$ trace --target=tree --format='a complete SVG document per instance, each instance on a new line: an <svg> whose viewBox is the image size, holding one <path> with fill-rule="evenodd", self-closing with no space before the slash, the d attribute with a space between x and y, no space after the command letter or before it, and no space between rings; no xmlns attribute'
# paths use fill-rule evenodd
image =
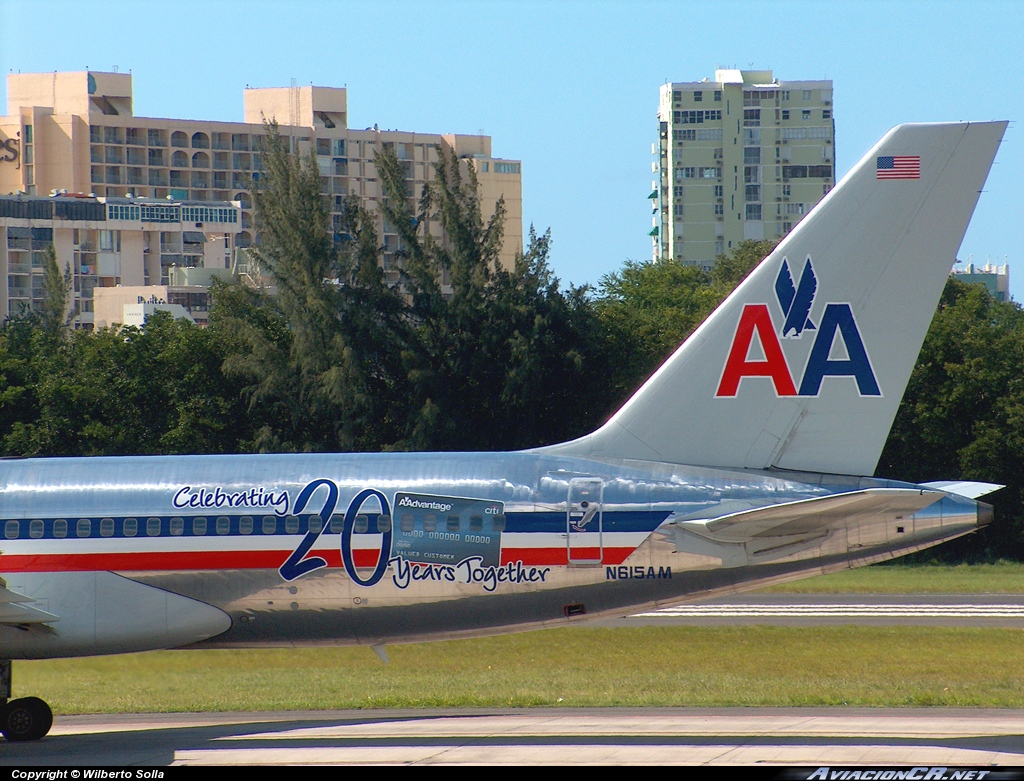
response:
<svg viewBox="0 0 1024 781"><path fill-rule="evenodd" d="M350 198L343 230L350 240L341 248L335 244L314 155L303 159L291 153L275 124L269 124L263 154L265 170L253 189L253 198L260 243L251 251L272 276L276 294L242 289L240 285L216 287L210 325L235 347L224 366L228 373L249 380L245 391L251 414L259 421L258 432L250 447L259 450L332 450L377 449L394 437L391 404L399 397L402 316L405 305L398 293L384 285L378 265L378 240L372 218Z"/></svg>
<svg viewBox="0 0 1024 781"><path fill-rule="evenodd" d="M760 261L774 249L775 242L744 241L729 254L719 256L710 272L676 259L663 259L643 262L628 260L620 271L607 275L601 280L596 299L597 311L606 334L606 350L614 356L612 382L617 402L622 403L650 374L654 372Z"/></svg>
<svg viewBox="0 0 1024 781"><path fill-rule="evenodd" d="M63 274L59 269L54 246L51 242L45 249L43 259L44 276L43 281L44 296L42 308L39 314L42 326L47 333L55 337L67 328L77 313L76 308L72 305L73 283L70 266L66 264Z"/></svg>
<svg viewBox="0 0 1024 781"><path fill-rule="evenodd" d="M963 479L1002 483L1008 487L985 499L996 504L996 522L981 533L941 547L936 555L979 558L1011 557L1020 560L1024 557L1024 385L1019 366L1024 365L1024 312L1018 304L995 302L983 286L967 284L951 278L947 283L882 454L876 475L916 482L946 479Z"/></svg>

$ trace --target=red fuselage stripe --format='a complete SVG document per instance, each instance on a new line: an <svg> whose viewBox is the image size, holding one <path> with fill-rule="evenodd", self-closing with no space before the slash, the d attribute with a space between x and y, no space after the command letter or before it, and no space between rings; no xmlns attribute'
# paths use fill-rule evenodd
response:
<svg viewBox="0 0 1024 781"><path fill-rule="evenodd" d="M184 571L234 569L278 569L292 551L189 551L20 555L0 554L0 572L116 571ZM520 561L526 565L566 565L568 561L566 548L524 548L502 549L501 565ZM611 566L620 564L633 552L633 548L606 548L603 552L602 562ZM353 550L356 567L375 567L380 556L377 550ZM342 568L341 554L337 549L316 550L310 554L323 558L329 567ZM573 560L596 560L600 554L598 548L573 548Z"/></svg>

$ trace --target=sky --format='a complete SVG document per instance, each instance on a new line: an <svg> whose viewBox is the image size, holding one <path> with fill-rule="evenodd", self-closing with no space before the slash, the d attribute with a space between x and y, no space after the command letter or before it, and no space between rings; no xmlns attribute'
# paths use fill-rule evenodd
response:
<svg viewBox="0 0 1024 781"><path fill-rule="evenodd" d="M349 127L490 134L494 156L522 160L524 225L552 232L551 266L564 283L595 284L629 260L651 257L651 144L657 137L658 86L666 82L713 78L716 67L771 69L779 80L828 79L833 80L837 175L841 177L891 127L902 122L1007 119L1011 122L958 257L1011 264L1011 294L1024 302L1024 92L1021 85L1024 2L988 0L962 2L738 1L697 2L526 0L329 2L325 0L181 2L0 0L0 68L4 73L119 69L133 73L135 115L241 122L243 88L309 84L348 87Z"/></svg>

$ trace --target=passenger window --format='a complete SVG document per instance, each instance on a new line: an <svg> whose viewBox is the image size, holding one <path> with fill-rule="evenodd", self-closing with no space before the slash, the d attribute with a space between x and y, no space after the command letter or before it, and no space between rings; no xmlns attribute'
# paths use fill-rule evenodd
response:
<svg viewBox="0 0 1024 781"><path fill-rule="evenodd" d="M216 533L219 535L226 535L230 533L230 518L222 516L217 518L216 523Z"/></svg>
<svg viewBox="0 0 1024 781"><path fill-rule="evenodd" d="M126 518L123 522L123 535L126 537L135 537L137 533L138 523L136 518Z"/></svg>
<svg viewBox="0 0 1024 781"><path fill-rule="evenodd" d="M455 532L459 530L460 526L460 517L457 515L449 515L447 518L447 531L451 532Z"/></svg>
<svg viewBox="0 0 1024 781"><path fill-rule="evenodd" d="M437 526L437 519L436 515L431 513L424 516L423 523L423 527L424 531L431 532L436 530Z"/></svg>
<svg viewBox="0 0 1024 781"><path fill-rule="evenodd" d="M291 534L296 534L299 530L300 519L294 515L290 515L286 517L285 525L286 533Z"/></svg>
<svg viewBox="0 0 1024 781"><path fill-rule="evenodd" d="M147 519L146 532L148 536L159 536L161 532L161 520L157 517L151 517Z"/></svg>
<svg viewBox="0 0 1024 781"><path fill-rule="evenodd" d="M53 534L55 538L65 538L68 530L67 521L64 519L55 519L53 527Z"/></svg>
<svg viewBox="0 0 1024 781"><path fill-rule="evenodd" d="M308 520L308 531L314 533L319 533L323 527L323 519L318 515L311 515Z"/></svg>
<svg viewBox="0 0 1024 781"><path fill-rule="evenodd" d="M400 525L401 531L408 533L414 531L414 516L410 514L404 514L401 518Z"/></svg>
<svg viewBox="0 0 1024 781"><path fill-rule="evenodd" d="M499 514L492 517L493 528L495 532L501 532L505 530L506 526L506 516L503 514Z"/></svg>
<svg viewBox="0 0 1024 781"><path fill-rule="evenodd" d="M204 517L195 517L192 521L192 534L195 536L204 536L207 532L207 519Z"/></svg>
<svg viewBox="0 0 1024 781"><path fill-rule="evenodd" d="M36 539L43 537L44 533L44 522L41 520L34 520L30 522L29 533L30 537Z"/></svg>
<svg viewBox="0 0 1024 781"><path fill-rule="evenodd" d="M355 533L364 533L367 531L369 524L369 520L367 515L360 514L356 516L353 531Z"/></svg>
<svg viewBox="0 0 1024 781"><path fill-rule="evenodd" d="M239 520L239 533L245 535L251 534L253 527L253 518L249 516L242 516Z"/></svg>
<svg viewBox="0 0 1024 781"><path fill-rule="evenodd" d="M387 533L391 531L392 525L392 519L390 515L381 514L377 519L377 531L380 533Z"/></svg>
<svg viewBox="0 0 1024 781"><path fill-rule="evenodd" d="M77 536L81 538L88 537L91 535L91 520L86 518L82 519L79 519L77 523L76 532Z"/></svg>
<svg viewBox="0 0 1024 781"><path fill-rule="evenodd" d="M344 516L340 515L332 515L330 522L330 533L342 533L344 526Z"/></svg>
<svg viewBox="0 0 1024 781"><path fill-rule="evenodd" d="M174 536L179 536L183 534L184 528L184 519L180 517L172 517L170 521L170 534Z"/></svg>
<svg viewBox="0 0 1024 781"><path fill-rule="evenodd" d="M266 535L272 535L277 533L277 518L273 516L264 516L262 520L262 533Z"/></svg>
<svg viewBox="0 0 1024 781"><path fill-rule="evenodd" d="M8 520L5 525L5 537L8 539L17 539L20 533L20 522L16 520Z"/></svg>
<svg viewBox="0 0 1024 781"><path fill-rule="evenodd" d="M483 529L483 515L473 515L470 519L470 531L475 532L481 532Z"/></svg>
<svg viewBox="0 0 1024 781"><path fill-rule="evenodd" d="M100 524L100 535L103 537L111 537L114 532L114 518L102 518Z"/></svg>

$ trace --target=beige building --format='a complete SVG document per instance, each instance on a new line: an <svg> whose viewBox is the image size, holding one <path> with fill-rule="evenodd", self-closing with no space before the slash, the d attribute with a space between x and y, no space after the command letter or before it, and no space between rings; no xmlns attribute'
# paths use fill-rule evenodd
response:
<svg viewBox="0 0 1024 781"><path fill-rule="evenodd" d="M134 117L131 74L91 72L11 74L7 77L8 115L0 118L0 193L46 194L55 190L103 197L165 199L181 202L238 201L242 215L231 242L243 248L253 240L253 219L249 189L261 172L260 143L266 132L263 119L277 121L297 152L316 154L324 193L332 198L336 231L340 234L342 198L349 193L359 196L371 209L381 196L381 185L373 161L375 151L391 144L406 170L411 190L418 199L424 184L432 178L439 147L454 153L477 172L485 218L492 213L498 198L504 197L507 215L501 264L509 267L522 244L521 162L492 157L489 136L348 129L346 89L305 86L275 89L247 89L244 94L244 123ZM384 264L393 280L398 236L380 220L378 226L385 249ZM437 225L425 228L443 239Z"/></svg>
<svg viewBox="0 0 1024 781"><path fill-rule="evenodd" d="M660 90L658 143L652 145L654 180L651 193L653 258L674 258L690 264L711 268L717 255L727 253L744 240L781 239L835 184L834 124L831 81L778 81L770 71L716 70L714 80L664 84Z"/></svg>
<svg viewBox="0 0 1024 781"><path fill-rule="evenodd" d="M201 311L196 322L205 322L206 293L212 275L231 276L235 261L235 240L241 220L241 206L238 202L192 201L122 197L24 196L0 196L0 310L5 316L39 308L43 300L44 252L52 242L60 270L71 270L77 315L74 326L89 328L125 321L119 317L97 316L101 290L126 291L127 303L138 303L140 295L148 302L155 292L166 302L187 304L185 309ZM170 285L171 292L153 287Z"/></svg>

